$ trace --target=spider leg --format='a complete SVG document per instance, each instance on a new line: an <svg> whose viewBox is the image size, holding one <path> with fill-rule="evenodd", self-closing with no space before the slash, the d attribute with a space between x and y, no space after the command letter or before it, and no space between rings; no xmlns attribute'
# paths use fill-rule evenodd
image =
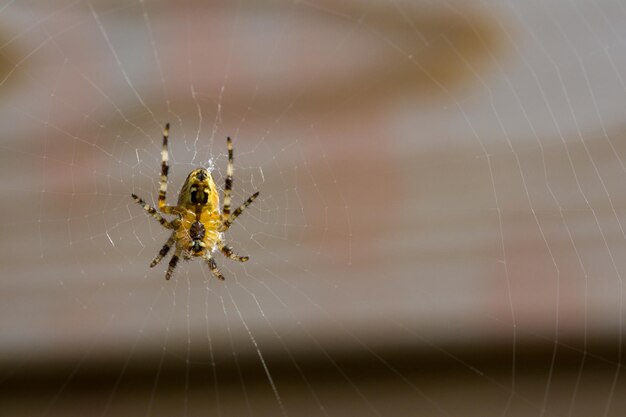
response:
<svg viewBox="0 0 626 417"><path fill-rule="evenodd" d="M246 256L241 256L233 252L233 248L221 242L217 245L222 254L227 257L235 261L244 262L248 261L250 257Z"/></svg>
<svg viewBox="0 0 626 417"><path fill-rule="evenodd" d="M157 210L148 204L141 198L134 194L131 195L135 202L136 202L142 206L144 210L158 221L166 228L171 229L172 225L156 211Z"/></svg>
<svg viewBox="0 0 626 417"><path fill-rule="evenodd" d="M212 258L211 254L207 252L204 258L206 260L209 267L212 273L220 280L225 280L224 276L221 273L217 267L215 260Z"/></svg>
<svg viewBox="0 0 626 417"><path fill-rule="evenodd" d="M227 175L225 181L224 193L223 216L230 216L231 206L231 201L233 178L234 169L233 156L233 147L231 138L227 137L228 156Z"/></svg>
<svg viewBox="0 0 626 417"><path fill-rule="evenodd" d="M166 280L170 279L177 264L179 260L180 256L182 252L182 249L178 248L177 248L173 256L170 260L169 264L168 269L165 276Z"/></svg>
<svg viewBox="0 0 626 417"><path fill-rule="evenodd" d="M172 207L166 205L167 182L169 170L169 158L168 149L169 129L170 125L167 122L163 131L163 143L161 153L162 161L160 183L159 193L158 200L159 210L164 213L168 214L172 213Z"/></svg>
<svg viewBox="0 0 626 417"><path fill-rule="evenodd" d="M258 191L251 196L240 206L229 216L223 222L221 231L226 231L236 219L259 195Z"/></svg>
<svg viewBox="0 0 626 417"><path fill-rule="evenodd" d="M172 233L169 238L159 252L151 262L149 267L153 267L155 266L165 257L174 243L175 241L175 232L172 232Z"/></svg>

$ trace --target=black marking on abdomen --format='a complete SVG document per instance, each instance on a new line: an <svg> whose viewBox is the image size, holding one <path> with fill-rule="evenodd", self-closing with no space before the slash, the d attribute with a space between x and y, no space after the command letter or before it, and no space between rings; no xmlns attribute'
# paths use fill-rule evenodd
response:
<svg viewBox="0 0 626 417"><path fill-rule="evenodd" d="M191 240L203 240L205 236L206 231L204 226L201 222L197 221L191 225L189 232Z"/></svg>

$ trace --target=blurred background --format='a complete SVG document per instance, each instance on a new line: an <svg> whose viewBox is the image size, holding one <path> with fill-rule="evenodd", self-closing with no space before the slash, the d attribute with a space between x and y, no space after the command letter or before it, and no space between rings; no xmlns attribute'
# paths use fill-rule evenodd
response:
<svg viewBox="0 0 626 417"><path fill-rule="evenodd" d="M13 0L0 3L0 183L4 215L0 227L0 415L15 416L619 416L626 414L623 319L626 270L626 5L618 0L534 0L238 1L62 0L51 2ZM171 281L164 280L167 260L151 270L148 265L169 234L130 199L133 192L155 205L159 186L161 129L171 122L168 202L174 203L186 175L197 166L209 167L221 188L226 168L226 135L235 139L235 206L259 189L260 197L226 234L229 243L252 259L243 265L215 255L227 281L219 282L201 262L182 262Z"/></svg>

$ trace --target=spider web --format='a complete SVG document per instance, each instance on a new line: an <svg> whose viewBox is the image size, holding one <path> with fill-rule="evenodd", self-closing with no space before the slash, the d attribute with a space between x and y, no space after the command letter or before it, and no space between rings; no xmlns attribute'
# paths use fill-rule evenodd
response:
<svg viewBox="0 0 626 417"><path fill-rule="evenodd" d="M175 6L163 1L62 1L51 4L12 0L1 5L0 80L4 137L0 148L5 215L3 226L0 378L9 415L341 415L548 416L622 415L623 278L626 243L624 199L626 145L622 123L626 93L625 6L618 1L358 1L232 2L214 6L191 0ZM210 168L220 188L225 180L227 135L234 139L235 165L233 207L258 190L262 193L225 235L228 242L251 261L239 264L215 255L226 282L218 282L202 262L180 262L172 280L164 281L167 258L153 270L147 266L170 234L129 198L133 192L155 206L159 187L161 129L171 122L168 201L173 203L186 175L198 165Z"/></svg>

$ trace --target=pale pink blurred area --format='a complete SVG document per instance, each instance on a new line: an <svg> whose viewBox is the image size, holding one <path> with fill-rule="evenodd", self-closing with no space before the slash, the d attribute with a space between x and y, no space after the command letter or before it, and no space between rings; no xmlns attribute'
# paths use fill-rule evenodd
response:
<svg viewBox="0 0 626 417"><path fill-rule="evenodd" d="M626 105L626 8L618 1L311 1L170 2L153 0L36 2L15 0L0 4L1 183L5 218L0 228L0 378L6 415L194 415L619 416L624 414L622 358L624 305L626 140L623 118ZM202 262L181 262L172 281L164 280L167 262L148 268L169 234L129 197L133 192L155 205L159 186L162 128L171 122L168 201L173 203L187 174L197 166L209 167L221 188L226 172L226 136L233 137L235 157L234 205L258 190L262 194L225 235L236 250L252 259L243 265L215 254L227 281L219 282Z"/></svg>

